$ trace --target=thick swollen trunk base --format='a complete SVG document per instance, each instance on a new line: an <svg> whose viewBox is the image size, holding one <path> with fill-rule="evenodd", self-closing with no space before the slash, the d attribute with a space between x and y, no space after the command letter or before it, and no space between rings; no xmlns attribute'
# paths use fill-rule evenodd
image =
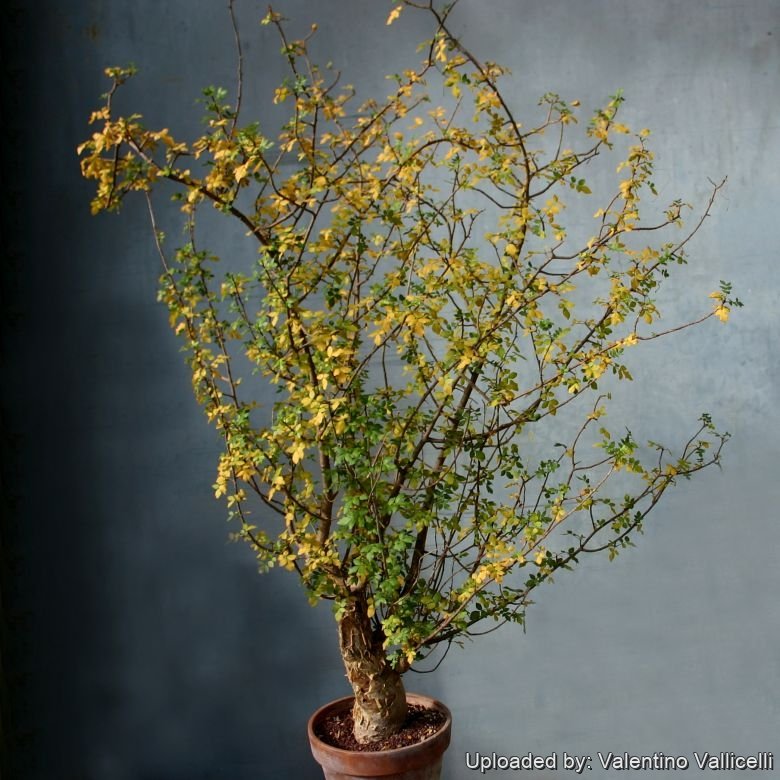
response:
<svg viewBox="0 0 780 780"><path fill-rule="evenodd" d="M399 731L405 719L407 710L406 695L400 674L388 665L380 637L374 636L364 599L356 598L349 602L339 622L340 648L348 679L354 692L355 702L353 710L355 739L362 743L380 740Z"/></svg>

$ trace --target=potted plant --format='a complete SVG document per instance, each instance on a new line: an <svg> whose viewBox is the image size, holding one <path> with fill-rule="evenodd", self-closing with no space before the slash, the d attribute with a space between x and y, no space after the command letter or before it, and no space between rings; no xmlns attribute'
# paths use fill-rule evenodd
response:
<svg viewBox="0 0 780 780"><path fill-rule="evenodd" d="M721 181L687 232L678 232L686 205L677 200L640 217L640 204L655 194L647 129L632 132L618 117L623 95L616 93L578 131L579 103L546 93L537 124L523 124L501 87L504 68L478 58L452 32L447 21L452 8L407 0L391 10L388 25L407 7L430 13L433 29L419 65L394 76L390 97L360 102L335 74L311 61L307 38L289 39L283 17L271 8L262 23L276 29L290 71L273 102L289 106L289 119L273 141L241 115L241 41L234 21L240 73L233 101L220 87L204 89L207 130L192 141L143 126L140 115L116 112L114 95L135 69L108 68L111 88L91 119L96 131L79 149L83 175L98 182L92 212L115 211L130 192L145 196L163 269L159 296L187 353L195 395L224 441L213 491L226 499L236 536L253 547L261 571L278 565L296 574L311 601L332 601L342 658L353 696L323 708L309 724L313 750L327 772L359 775L436 776L449 738L449 712L438 703L406 695L402 675L428 655L499 623L522 623L533 590L591 552L613 557L630 544L669 486L719 461L725 440L706 413L677 449L653 442L641 448L629 430L615 435L605 425L611 387L632 378L626 360L634 348L714 318L724 321L739 302L722 281L706 309L684 321L661 326L657 291L685 257L686 246L708 215ZM225 215L254 247L245 268L227 267L207 248L197 218L211 206ZM189 238L169 252L151 198L163 182L173 183ZM257 370L278 390L272 409L259 408L246 385ZM593 162L608 151L619 170L608 191ZM400 747L410 708L418 713L418 746ZM349 730L353 750L323 743L326 728ZM445 96L432 103L431 83ZM529 431L550 445L530 444Z"/></svg>

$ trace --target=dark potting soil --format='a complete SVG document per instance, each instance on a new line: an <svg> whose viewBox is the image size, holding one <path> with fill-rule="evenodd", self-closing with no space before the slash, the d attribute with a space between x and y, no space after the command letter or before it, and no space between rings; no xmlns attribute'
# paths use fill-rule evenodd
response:
<svg viewBox="0 0 780 780"><path fill-rule="evenodd" d="M446 721L446 716L440 711L409 703L406 719L402 728L399 732L385 739L365 744L358 743L353 736L353 718L351 710L328 715L319 723L315 733L318 738L331 746L350 751L371 752L393 749L415 744L424 740L439 731Z"/></svg>

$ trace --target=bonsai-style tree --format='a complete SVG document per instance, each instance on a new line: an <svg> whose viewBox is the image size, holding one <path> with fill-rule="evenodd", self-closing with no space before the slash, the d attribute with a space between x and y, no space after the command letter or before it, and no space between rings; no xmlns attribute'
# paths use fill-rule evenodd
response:
<svg viewBox="0 0 780 780"><path fill-rule="evenodd" d="M241 116L241 66L236 94L230 104L223 88L203 91L209 119L203 136L189 141L143 126L140 114L116 115L115 94L134 69L108 68L111 88L91 120L97 130L79 149L83 175L98 182L92 212L117 210L128 192L146 196L163 269L159 294L186 349L196 397L225 441L214 486L264 570L278 565L296 573L312 602L332 601L346 674L354 692L355 738L364 743L398 731L407 711L402 675L438 648L508 622L522 623L531 593L560 569L572 568L587 552L614 555L632 542L648 514L674 482L718 462L727 435L717 432L708 414L676 450L652 441L642 448L629 431L614 435L604 425L610 387L632 378L624 360L627 350L714 318L725 321L737 301L723 282L707 306L685 321L661 325L656 293L685 257L686 244L706 218L721 182L688 232L678 230L685 204L653 205L654 218L640 217L640 206L654 190L647 129L633 132L617 118L623 98L618 92L578 131L578 102L544 94L537 124L524 125L500 85L506 70L471 53L447 26L450 9L408 0L391 10L388 25L408 6L432 15L434 35L422 48L422 64L396 75L388 98L357 103L353 90L309 58L309 39L290 40L281 14L271 9L263 22L277 30L290 75L275 91L274 103L289 105L289 119L274 142ZM203 243L197 219L207 205L223 213L254 247L242 270L224 267ZM172 183L186 224L187 243L169 254L150 199L163 182ZM607 151L620 163L610 191L597 203L584 174ZM275 386L279 397L270 409L259 407L240 379L256 370Z"/></svg>

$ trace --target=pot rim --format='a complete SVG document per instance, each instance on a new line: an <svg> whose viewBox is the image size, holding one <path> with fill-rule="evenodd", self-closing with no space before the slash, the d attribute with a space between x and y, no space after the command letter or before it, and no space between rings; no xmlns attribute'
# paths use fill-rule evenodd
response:
<svg viewBox="0 0 780 780"><path fill-rule="evenodd" d="M445 715L445 721L438 731L421 741L401 747L375 751L354 751L333 746L320 739L314 732L314 724L327 712L342 710L350 707L354 701L354 696L348 696L337 699L325 704L317 709L308 720L307 731L312 747L334 758L362 756L368 759L381 757L385 757L389 760L404 754L410 756L415 753L427 752L437 742L441 742L441 754L449 746L452 721L452 716L448 707L439 700L420 694L406 693L407 703L421 705L430 709L437 709Z"/></svg>

